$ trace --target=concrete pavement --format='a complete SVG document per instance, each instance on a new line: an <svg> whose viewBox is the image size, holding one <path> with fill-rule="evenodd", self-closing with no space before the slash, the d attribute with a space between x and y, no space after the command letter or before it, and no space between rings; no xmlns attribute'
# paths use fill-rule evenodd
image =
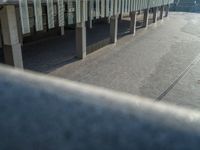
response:
<svg viewBox="0 0 200 150"><path fill-rule="evenodd" d="M152 25L146 30L141 30L136 33L136 37L128 36L121 38L116 45L110 45L88 56L85 60L77 61L64 65L50 72L49 74L55 76L90 84L138 95L155 99L168 89L179 76L197 56L200 52L200 14L175 13L171 13L169 19L165 19L164 22L158 22L157 25ZM182 103L181 99L188 101L194 98L193 105L198 106L194 103L199 103L200 99L198 96L199 87L195 86L196 89L191 91L196 92L193 98L193 94L187 96L186 99L184 90L179 91L179 89L184 89L188 91L188 87L183 85L180 87L175 87L170 90L163 99L168 99L167 102L178 103ZM192 84L191 78L182 78L180 81L189 80L186 82ZM199 71L195 73L198 79Z"/></svg>

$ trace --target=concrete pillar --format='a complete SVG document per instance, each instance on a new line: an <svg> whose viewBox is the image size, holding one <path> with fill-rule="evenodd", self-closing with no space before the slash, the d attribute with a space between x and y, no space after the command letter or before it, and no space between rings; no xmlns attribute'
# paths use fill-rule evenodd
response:
<svg viewBox="0 0 200 150"><path fill-rule="evenodd" d="M122 20L123 20L123 14L122 12L119 16L119 19Z"/></svg>
<svg viewBox="0 0 200 150"><path fill-rule="evenodd" d="M3 41L2 36L1 23L1 16L0 18L0 49L4 48L3 47Z"/></svg>
<svg viewBox="0 0 200 150"><path fill-rule="evenodd" d="M149 8L145 10L144 11L144 27L147 28L148 27L149 15Z"/></svg>
<svg viewBox="0 0 200 150"><path fill-rule="evenodd" d="M78 23L76 26L76 56L81 59L84 59L86 56L86 29L85 22L81 22L83 23Z"/></svg>
<svg viewBox="0 0 200 150"><path fill-rule="evenodd" d="M118 15L117 15L110 17L110 37L111 43L116 43L117 42L118 28Z"/></svg>
<svg viewBox="0 0 200 150"><path fill-rule="evenodd" d="M61 27L60 28L60 35L63 36L65 35L65 27L63 26Z"/></svg>
<svg viewBox="0 0 200 150"><path fill-rule="evenodd" d="M130 15L131 20L130 23L130 33L134 35L133 36L135 35L136 31L136 24L137 18L136 20L137 14L134 10L134 12L131 12Z"/></svg>
<svg viewBox="0 0 200 150"><path fill-rule="evenodd" d="M161 6L160 11L160 19L163 20L164 7L165 6Z"/></svg>
<svg viewBox="0 0 200 150"><path fill-rule="evenodd" d="M93 22L90 18L89 23L89 28L92 29L93 27Z"/></svg>
<svg viewBox="0 0 200 150"><path fill-rule="evenodd" d="M165 17L168 17L169 9L169 5L170 4L166 5L165 10Z"/></svg>
<svg viewBox="0 0 200 150"><path fill-rule="evenodd" d="M156 23L157 21L157 12L158 8L156 7L154 8L153 9L153 23Z"/></svg>
<svg viewBox="0 0 200 150"><path fill-rule="evenodd" d="M23 45L23 36L21 23L20 18L20 12L19 8L20 7L16 8L16 13L17 23L18 33L19 37L19 41L22 47Z"/></svg>
<svg viewBox="0 0 200 150"><path fill-rule="evenodd" d="M0 31L0 49L3 48L3 43L2 39L1 30Z"/></svg>
<svg viewBox="0 0 200 150"><path fill-rule="evenodd" d="M109 25L111 20L111 19L110 15L107 19L108 23Z"/></svg>
<svg viewBox="0 0 200 150"><path fill-rule="evenodd" d="M4 55L5 63L19 68L23 68L23 63L22 56L21 45L19 41L18 29L17 26L16 13L15 6L13 5L6 5L8 6L4 6L2 10L0 10L0 14L2 29L3 43Z"/></svg>

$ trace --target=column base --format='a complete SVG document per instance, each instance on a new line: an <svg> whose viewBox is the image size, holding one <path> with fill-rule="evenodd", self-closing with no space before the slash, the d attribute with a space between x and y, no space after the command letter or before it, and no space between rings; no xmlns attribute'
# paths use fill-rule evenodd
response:
<svg viewBox="0 0 200 150"><path fill-rule="evenodd" d="M118 28L118 16L112 16L110 19L110 42L112 43L116 43L117 42Z"/></svg>
<svg viewBox="0 0 200 150"><path fill-rule="evenodd" d="M76 29L76 57L82 59L84 59L86 56L86 29L85 24L79 23L81 24L77 24Z"/></svg>
<svg viewBox="0 0 200 150"><path fill-rule="evenodd" d="M131 12L130 15L131 20L130 23L130 32L134 37L136 33L136 20L137 22L136 18L137 14L136 12Z"/></svg>
<svg viewBox="0 0 200 150"><path fill-rule="evenodd" d="M168 17L169 11L169 5L166 5L165 16L166 17Z"/></svg>
<svg viewBox="0 0 200 150"><path fill-rule="evenodd" d="M21 49L21 45L20 44L16 44L14 45L4 45L3 48L4 52L4 56L5 64L6 64L19 68L23 68L23 62Z"/></svg>
<svg viewBox="0 0 200 150"><path fill-rule="evenodd" d="M62 27L60 27L60 35L63 36L65 35L65 30L64 26Z"/></svg>
<svg viewBox="0 0 200 150"><path fill-rule="evenodd" d="M158 11L157 7L155 8L153 8L153 23L157 23L157 9Z"/></svg>
<svg viewBox="0 0 200 150"><path fill-rule="evenodd" d="M149 16L149 9L146 9L144 12L144 28L148 28Z"/></svg>
<svg viewBox="0 0 200 150"><path fill-rule="evenodd" d="M164 6L161 6L160 13L160 20L163 20L163 18Z"/></svg>

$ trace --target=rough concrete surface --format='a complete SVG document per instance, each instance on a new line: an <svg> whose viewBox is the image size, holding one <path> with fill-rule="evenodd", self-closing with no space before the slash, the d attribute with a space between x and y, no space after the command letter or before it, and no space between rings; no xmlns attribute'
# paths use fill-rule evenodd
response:
<svg viewBox="0 0 200 150"><path fill-rule="evenodd" d="M200 109L200 62L191 68L191 69L175 86L164 98L164 100L165 102L169 102L180 106L183 106L194 109Z"/></svg>
<svg viewBox="0 0 200 150"><path fill-rule="evenodd" d="M136 37L126 36L119 40L116 45L110 45L90 55L84 60L74 62L63 66L51 72L50 75L52 75L77 81L91 84L120 91L152 98L156 99L170 86L196 57L200 52L200 14L184 13L170 13L169 18L164 18L163 22L159 21L156 25L150 25L147 30L141 30L136 33ZM175 95L180 93L174 92L173 101L177 100ZM177 95L177 97L184 98L185 94L181 95ZM190 99L192 99L192 95L190 95ZM198 86L196 90L198 93ZM193 102L199 102L197 100Z"/></svg>

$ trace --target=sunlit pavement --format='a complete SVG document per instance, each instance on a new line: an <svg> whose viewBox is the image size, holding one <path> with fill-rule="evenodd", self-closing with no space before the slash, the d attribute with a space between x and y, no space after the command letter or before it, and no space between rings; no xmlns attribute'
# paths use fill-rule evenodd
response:
<svg viewBox="0 0 200 150"><path fill-rule="evenodd" d="M200 63L197 62L191 65L192 62L197 58L200 51L200 14L174 13L170 13L169 18L165 18L163 22L159 21L156 25L151 24L147 30L138 30L136 37L132 37L131 35L125 36L119 40L116 45L110 45L103 48L94 53L90 54L85 60L73 61L63 65L51 71L49 74L55 76L90 84L125 92L155 99L162 101L169 102L188 107L200 108Z"/></svg>

